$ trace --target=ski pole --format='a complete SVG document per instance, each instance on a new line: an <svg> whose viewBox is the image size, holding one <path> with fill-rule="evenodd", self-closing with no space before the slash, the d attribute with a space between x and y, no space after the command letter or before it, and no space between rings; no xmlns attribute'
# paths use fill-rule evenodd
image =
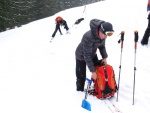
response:
<svg viewBox="0 0 150 113"><path fill-rule="evenodd" d="M82 18L86 12L86 6L85 4L84 9L82 14Z"/></svg>
<svg viewBox="0 0 150 113"><path fill-rule="evenodd" d="M117 96L117 102L118 100L119 87L120 79L121 67L122 55L123 47L124 35L125 32L123 31L119 34L121 34L121 37L119 41L117 42L120 43L121 41L121 49L120 60L119 73L118 85Z"/></svg>
<svg viewBox="0 0 150 113"><path fill-rule="evenodd" d="M133 89L133 106L134 104L134 100L135 86L135 80L136 66L136 52L138 39L138 31L136 31L138 30L134 31L135 38L134 39L134 43L135 41L134 46L135 50L134 63L134 76Z"/></svg>

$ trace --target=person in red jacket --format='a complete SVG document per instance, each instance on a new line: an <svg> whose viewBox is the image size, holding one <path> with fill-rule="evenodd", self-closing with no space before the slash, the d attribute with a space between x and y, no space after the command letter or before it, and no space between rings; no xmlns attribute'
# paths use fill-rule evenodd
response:
<svg viewBox="0 0 150 113"><path fill-rule="evenodd" d="M54 20L56 21L56 25L55 30L52 35L52 39L51 39L52 41L55 36L58 30L59 30L60 34L63 35L61 31L60 26L64 26L64 30L65 28L68 34L69 30L69 28L66 21L61 17L59 16Z"/></svg>

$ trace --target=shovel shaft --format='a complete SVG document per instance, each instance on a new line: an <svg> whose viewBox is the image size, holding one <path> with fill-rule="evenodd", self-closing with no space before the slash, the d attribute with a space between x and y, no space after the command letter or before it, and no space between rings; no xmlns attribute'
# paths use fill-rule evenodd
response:
<svg viewBox="0 0 150 113"><path fill-rule="evenodd" d="M89 83L87 86L87 88L85 94L85 99L87 99L88 91L89 87Z"/></svg>
<svg viewBox="0 0 150 113"><path fill-rule="evenodd" d="M86 100L87 98L89 88L91 84L92 80L91 80L87 78L85 79L88 81L87 88L85 94L85 98L82 102L82 105L81 106L85 109L89 111L91 111L91 104Z"/></svg>

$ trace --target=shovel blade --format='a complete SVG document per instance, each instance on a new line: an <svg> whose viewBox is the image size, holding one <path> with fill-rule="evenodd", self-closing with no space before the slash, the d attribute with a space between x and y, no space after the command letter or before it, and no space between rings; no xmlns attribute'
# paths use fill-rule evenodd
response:
<svg viewBox="0 0 150 113"><path fill-rule="evenodd" d="M82 102L81 108L82 107L87 110L90 111L91 111L91 105L88 101L84 99Z"/></svg>

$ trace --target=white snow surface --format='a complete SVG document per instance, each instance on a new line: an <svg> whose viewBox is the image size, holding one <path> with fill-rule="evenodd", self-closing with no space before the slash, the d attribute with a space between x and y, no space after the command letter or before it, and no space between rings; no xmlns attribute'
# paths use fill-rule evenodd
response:
<svg viewBox="0 0 150 113"><path fill-rule="evenodd" d="M87 112L96 113L113 113L103 101L89 94L87 100L91 105L92 110L88 111L81 107L82 101L84 99L85 93L76 91L75 59L75 50L85 32L90 29L89 24L90 20L95 18L107 21L112 23L115 31L113 36L106 39L106 49L108 54L108 58L107 60L108 64L112 65L114 69L116 82L118 83L119 73L119 67L121 62L120 86L119 86L118 103L116 100L117 94L109 100L124 113L150 113L150 74L150 61L148 60L150 57L150 45L142 46L140 42L147 26L147 19L148 13L146 9L147 5L147 0L107 0L87 5L84 14L84 6L72 8L62 11L52 16L32 22L21 27L6 31L0 33L0 113L55 113L59 112L72 113L89 113ZM58 31L52 43L50 43L51 36L55 28L55 19L58 16L62 16L67 21L71 34L67 34L63 27L61 28L63 35L61 35ZM125 30L123 49L121 53L121 45L117 43L120 38L120 32ZM138 29L139 37L136 52L134 46L134 31ZM78 26L72 26L77 19L82 17L86 18ZM137 69L135 75L135 83L134 106L133 103L133 92L134 70L135 66ZM87 77L90 78L91 74L87 68ZM120 60L121 56L122 52L122 60Z"/></svg>

